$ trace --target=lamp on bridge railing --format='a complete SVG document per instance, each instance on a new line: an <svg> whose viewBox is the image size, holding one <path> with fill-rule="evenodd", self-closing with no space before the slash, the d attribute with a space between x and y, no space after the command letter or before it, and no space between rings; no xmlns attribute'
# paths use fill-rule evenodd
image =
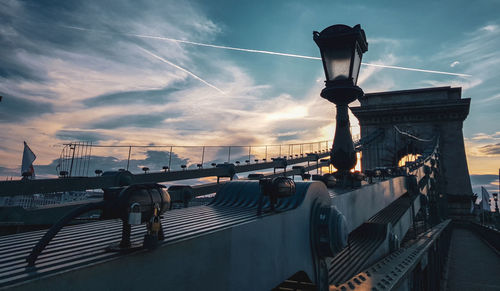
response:
<svg viewBox="0 0 500 291"><path fill-rule="evenodd" d="M498 201L498 193L492 193L495 203L495 212L499 213L497 212L499 212Z"/></svg>
<svg viewBox="0 0 500 291"><path fill-rule="evenodd" d="M367 51L368 46L364 31L359 24L351 28L349 26L338 24L329 27L320 32L313 32L313 38L320 50L321 55L326 78L325 87L321 93L322 97L335 104L337 108L336 121L336 128L333 146L330 155L331 159L331 163L339 172L339 174L347 174L356 165L356 155L350 130L350 126L348 112L348 104L363 96L364 93L361 88L356 85L357 81L363 53Z"/></svg>

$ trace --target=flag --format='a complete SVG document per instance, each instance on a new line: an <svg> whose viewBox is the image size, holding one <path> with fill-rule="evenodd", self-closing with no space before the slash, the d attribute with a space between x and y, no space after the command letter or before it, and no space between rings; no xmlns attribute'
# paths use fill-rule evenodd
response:
<svg viewBox="0 0 500 291"><path fill-rule="evenodd" d="M32 151L29 147L25 141L24 143L24 148L22 160L21 175L25 173L29 173L28 177L29 176L34 177L35 174L34 171L33 165L32 165L36 158L35 154Z"/></svg>
<svg viewBox="0 0 500 291"><path fill-rule="evenodd" d="M482 193L482 198L480 206L481 209L489 212L490 211L491 211L489 203L490 199L490 196L487 190L483 187L481 187Z"/></svg>

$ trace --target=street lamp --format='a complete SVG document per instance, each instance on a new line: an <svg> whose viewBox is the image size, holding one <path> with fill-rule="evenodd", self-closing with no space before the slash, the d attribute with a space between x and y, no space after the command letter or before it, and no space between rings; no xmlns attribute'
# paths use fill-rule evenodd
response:
<svg viewBox="0 0 500 291"><path fill-rule="evenodd" d="M492 193L495 203L495 212L497 213L499 212L498 201L498 193Z"/></svg>
<svg viewBox="0 0 500 291"><path fill-rule="evenodd" d="M348 104L363 96L364 93L362 89L356 85L358 77L363 53L367 51L368 45L364 31L359 24L351 28L350 26L338 24L329 27L320 32L314 31L313 38L320 50L321 55L326 78L325 87L321 93L322 97L335 104L337 109L336 120L336 130L333 145L330 156L330 163L337 169L339 174L346 175L356 165L356 155L350 130L350 126L348 112Z"/></svg>

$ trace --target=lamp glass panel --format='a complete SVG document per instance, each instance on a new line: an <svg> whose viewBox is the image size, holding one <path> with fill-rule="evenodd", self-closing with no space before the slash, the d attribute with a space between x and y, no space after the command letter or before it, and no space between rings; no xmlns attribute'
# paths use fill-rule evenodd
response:
<svg viewBox="0 0 500 291"><path fill-rule="evenodd" d="M357 83L361 61L361 57L359 51L356 49L354 53L353 68L352 76L353 80L353 84L356 85Z"/></svg>
<svg viewBox="0 0 500 291"><path fill-rule="evenodd" d="M336 49L329 48L325 48L323 55L326 69L327 71L327 79L330 81L340 80L344 80L349 78L349 72L350 68L351 56L352 50L348 47L343 48L334 48Z"/></svg>

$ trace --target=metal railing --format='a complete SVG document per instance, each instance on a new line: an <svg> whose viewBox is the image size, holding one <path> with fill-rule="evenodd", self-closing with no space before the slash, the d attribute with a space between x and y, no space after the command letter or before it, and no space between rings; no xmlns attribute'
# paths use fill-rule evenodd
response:
<svg viewBox="0 0 500 291"><path fill-rule="evenodd" d="M167 145L101 145L78 141L69 143L63 145L56 171L58 175L64 177L89 176L89 169L105 171L122 169L127 171L154 170L155 167L161 170L170 171L174 169L202 168L219 163L247 164L270 161L270 159L282 157L288 159L302 157L307 153L323 152L329 149L329 141L321 141L304 143L259 145L199 146ZM99 160L108 156L108 162L115 162L110 168L103 168ZM158 158L152 162L153 154Z"/></svg>
<svg viewBox="0 0 500 291"><path fill-rule="evenodd" d="M156 183L213 177L231 177L236 173L242 173L275 168L282 169L286 172L286 165L283 169L284 158L269 161L244 164L227 164L221 163L216 166L205 168L201 167L197 168L173 170L157 170L149 172L134 174L128 171L109 171L94 177L70 177L66 176L55 179L44 179L5 181L0 181L0 196L29 195L43 193L51 193L65 191L82 191L90 189L98 189L128 185L136 183ZM320 165L318 160L323 158L329 156L329 151L325 149L317 153L306 153L286 159L286 163L289 167L294 164L307 163L312 161L316 161L316 167Z"/></svg>
<svg viewBox="0 0 500 291"><path fill-rule="evenodd" d="M441 276L445 267L445 261L449 248L451 232L450 224L451 220L447 220L430 229L413 241L411 245L402 248L392 253L365 270L339 286L330 286L330 290L397 290L401 289L412 290L440 290Z"/></svg>

